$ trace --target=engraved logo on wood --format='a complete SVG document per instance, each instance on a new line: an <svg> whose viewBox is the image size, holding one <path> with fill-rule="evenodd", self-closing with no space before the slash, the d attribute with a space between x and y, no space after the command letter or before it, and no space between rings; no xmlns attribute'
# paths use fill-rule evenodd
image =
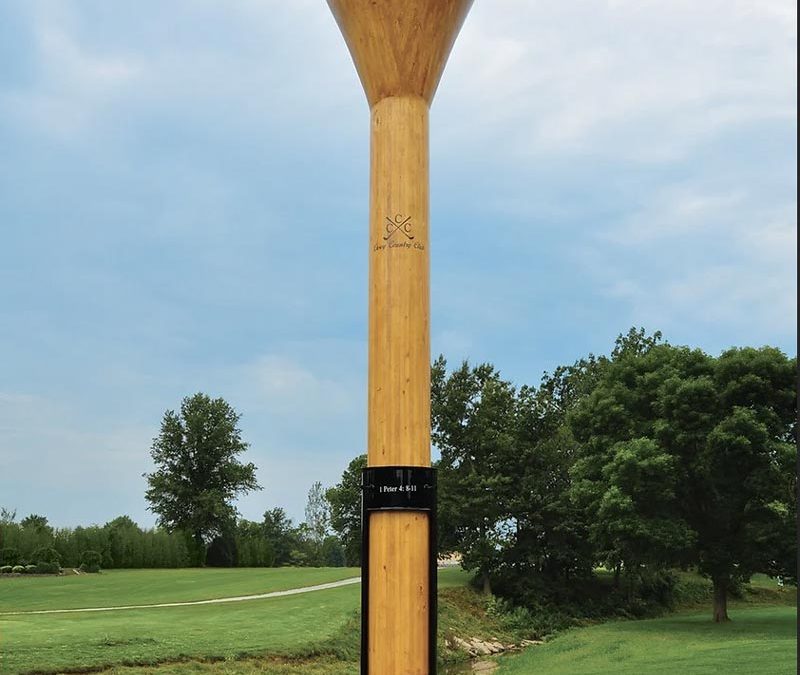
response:
<svg viewBox="0 0 800 675"><path fill-rule="evenodd" d="M386 216L386 234L382 237L386 241L392 238L395 234L399 232L405 236L409 240L413 240L414 236L412 233L411 215L405 218L400 214L398 214L393 218Z"/></svg>

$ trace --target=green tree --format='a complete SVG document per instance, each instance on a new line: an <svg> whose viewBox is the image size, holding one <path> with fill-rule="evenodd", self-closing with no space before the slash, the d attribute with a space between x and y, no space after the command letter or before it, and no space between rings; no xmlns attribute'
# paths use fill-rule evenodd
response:
<svg viewBox="0 0 800 675"><path fill-rule="evenodd" d="M238 565L244 567L269 567L275 565L275 555L270 542L265 535L264 528L261 523L241 519L237 522L236 531L236 544L238 552Z"/></svg>
<svg viewBox="0 0 800 675"><path fill-rule="evenodd" d="M265 512L261 526L265 537L274 553L274 566L281 566L291 564L292 552L295 547L295 530L291 520L287 516L283 508L277 507Z"/></svg>
<svg viewBox="0 0 800 675"><path fill-rule="evenodd" d="M51 526L48 523L48 519L44 516L36 514L31 514L20 521L20 526L24 529L34 532L38 534L51 535L53 530Z"/></svg>
<svg viewBox="0 0 800 675"><path fill-rule="evenodd" d="M152 473L145 475L148 485L146 496L150 510L158 515L158 524L169 531L182 530L188 532L194 540L200 562L205 558L205 549L210 541L228 531L235 521L236 510L232 502L238 496L260 488L255 476L256 468L252 463L243 464L237 457L248 449L248 444L243 441L238 427L239 415L223 398L213 399L202 393L183 399L179 415L169 409L164 415L159 435L153 441L151 455L157 469Z"/></svg>
<svg viewBox="0 0 800 675"><path fill-rule="evenodd" d="M606 368L598 385L570 417L574 434L581 444L581 456L574 469L576 497L584 501L592 518L592 536L607 556L614 555L633 568L649 556L667 563L687 551L700 572L711 578L714 588L714 621L726 621L728 591L757 571L775 573L797 554L793 543L790 557L786 541L794 542L790 525L795 480L788 471L797 452L794 438L796 362L773 348L729 350L716 359L700 351L658 343L622 354Z"/></svg>
<svg viewBox="0 0 800 675"><path fill-rule="evenodd" d="M317 542L307 523L303 522L298 526L290 531L290 540L291 547L289 558L289 564L296 567L311 566L319 566L323 564L322 555L322 548Z"/></svg>
<svg viewBox="0 0 800 675"><path fill-rule="evenodd" d="M569 366L560 366L551 373L545 373L538 387L522 386L517 397L516 425L513 431L515 439L515 452L500 469L513 479L514 488L507 493L512 535L503 552L503 591L516 596L535 594L538 600L545 596L558 600L574 585L570 583L577 577L589 578L596 558L594 549L589 540L586 514L569 499L572 467L575 461L578 446L567 423L567 414L592 389L607 359L598 359L591 355Z"/></svg>
<svg viewBox="0 0 800 675"><path fill-rule="evenodd" d="M108 547L104 554L104 567L135 568L143 565L142 532L138 526L130 517L122 515L106 523L104 527L108 537ZM108 565L109 561L113 565Z"/></svg>
<svg viewBox="0 0 800 675"><path fill-rule="evenodd" d="M590 529L592 543L607 566L618 569L623 566L632 584L634 579L659 569L684 562L695 537L693 532L681 516L677 496L677 460L650 439L641 438L615 444L611 449L609 462L602 469L601 478L588 489L588 505L593 517ZM578 500L585 496L586 485L579 482L572 489Z"/></svg>
<svg viewBox="0 0 800 675"><path fill-rule="evenodd" d="M440 549L447 551L457 550L462 554L462 566L477 573L485 593L491 592L491 575L500 563L502 549L507 543L511 528L508 496L516 480L505 469L511 462L516 450L515 428L516 396L514 388L501 377L491 364L482 364L472 368L467 362L447 376L445 359L440 356L432 366L432 440L442 455L438 464Z"/></svg>
<svg viewBox="0 0 800 675"><path fill-rule="evenodd" d="M346 564L352 566L360 565L361 559L361 491L362 471L367 465L367 455L362 454L352 460L343 473L340 482L326 491L326 497L330 507L330 520L332 529L337 533L343 545Z"/></svg>
<svg viewBox="0 0 800 675"><path fill-rule="evenodd" d="M335 536L327 536L323 542L321 549L321 561L323 566L330 567L342 567L346 565L344 549L339 538Z"/></svg>

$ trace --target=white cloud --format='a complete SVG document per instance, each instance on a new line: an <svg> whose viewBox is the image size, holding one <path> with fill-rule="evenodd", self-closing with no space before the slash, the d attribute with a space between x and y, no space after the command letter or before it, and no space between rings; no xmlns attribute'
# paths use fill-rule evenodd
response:
<svg viewBox="0 0 800 675"><path fill-rule="evenodd" d="M27 89L0 92L0 111L4 108L21 122L31 122L44 132L61 140L69 140L90 132L93 123L107 110L118 95L135 84L143 70L142 61L131 57L93 53L86 45L81 44L70 29L76 22L68 4L39 3L31 5L30 10L40 75L35 85Z"/></svg>
<svg viewBox="0 0 800 675"><path fill-rule="evenodd" d="M352 393L344 383L317 375L307 368L290 358L279 355L264 355L246 369L247 377L256 383L255 395L261 405L275 415L293 414L297 419L322 418L329 418L354 411L356 401Z"/></svg>
<svg viewBox="0 0 800 675"><path fill-rule="evenodd" d="M43 396L4 392L0 394L0 505L17 509L20 516L31 512L44 513L52 523L59 525L88 524L126 511L142 523L153 523L144 511L144 481L141 474L149 468L148 450L153 429L133 426L96 418L91 425L75 419L75 411L67 404ZM89 503L83 497L91 495Z"/></svg>
<svg viewBox="0 0 800 675"><path fill-rule="evenodd" d="M794 118L795 43L796 8L791 2L645 2L630 0L608 3L528 2L524 0L476 3L460 38L442 88L437 114L448 120L449 136L477 137L483 147L498 144L526 161L555 153L609 155L634 161L663 162L683 157L697 145L739 125L756 120L790 120Z"/></svg>
<svg viewBox="0 0 800 675"><path fill-rule="evenodd" d="M735 191L703 191L696 184L665 187L635 215L607 235L606 259L596 258L591 264L607 295L625 300L635 321L660 327L717 324L729 332L734 342L736 332L757 330L759 336L789 335L796 324L796 267L797 231L794 210L787 206L765 206L762 195L750 193L743 188Z"/></svg>
<svg viewBox="0 0 800 675"><path fill-rule="evenodd" d="M685 238L688 242L692 238L712 230L728 229L732 224L736 225L740 219L742 207L749 202L742 188L721 192L702 191L697 183L691 182L666 187L650 197L649 201L638 211L630 215L624 222L601 235L615 244L625 246L638 246L659 242L664 239Z"/></svg>

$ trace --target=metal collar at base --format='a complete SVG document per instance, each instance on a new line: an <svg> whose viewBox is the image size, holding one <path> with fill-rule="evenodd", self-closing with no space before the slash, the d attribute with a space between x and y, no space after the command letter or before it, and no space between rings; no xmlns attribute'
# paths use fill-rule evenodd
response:
<svg viewBox="0 0 800 675"><path fill-rule="evenodd" d="M370 513L377 511L418 511L427 513L429 520L429 562L428 569L429 647L428 651L429 661L428 675L437 675L437 615L438 611L437 596L437 560L438 542L436 508L436 470L431 467L405 466L366 467L362 473L362 490L361 627L361 675L369 675L368 651L369 637L369 567Z"/></svg>

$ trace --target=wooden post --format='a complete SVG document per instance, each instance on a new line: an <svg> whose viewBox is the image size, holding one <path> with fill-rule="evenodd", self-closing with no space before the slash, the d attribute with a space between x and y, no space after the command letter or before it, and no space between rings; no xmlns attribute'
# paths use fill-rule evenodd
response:
<svg viewBox="0 0 800 675"><path fill-rule="evenodd" d="M430 466L430 414L428 110L454 41L473 0L327 0L351 53L371 109L368 438L368 466ZM361 669L373 675L429 675L429 569L430 565L429 520L425 513L410 511L375 512L370 516L367 663Z"/></svg>

